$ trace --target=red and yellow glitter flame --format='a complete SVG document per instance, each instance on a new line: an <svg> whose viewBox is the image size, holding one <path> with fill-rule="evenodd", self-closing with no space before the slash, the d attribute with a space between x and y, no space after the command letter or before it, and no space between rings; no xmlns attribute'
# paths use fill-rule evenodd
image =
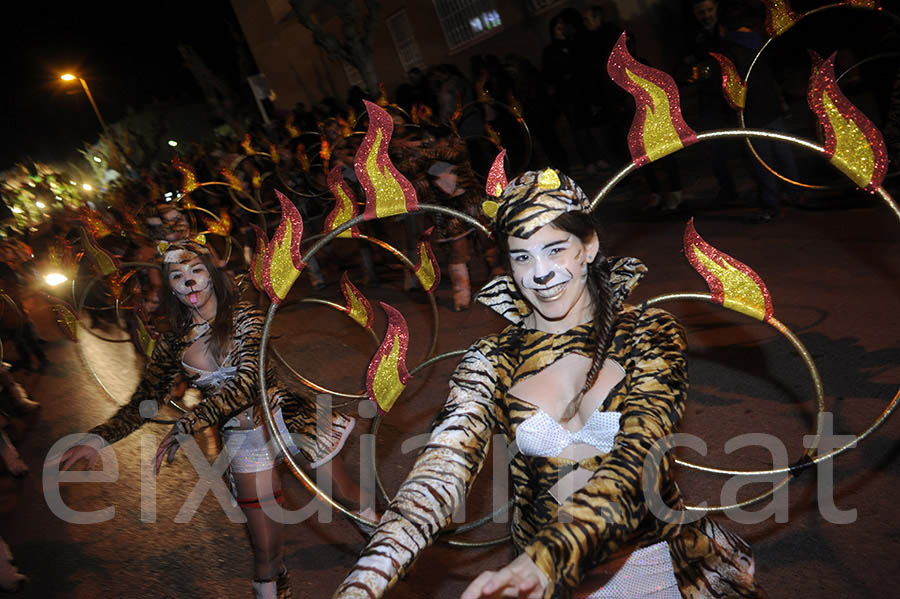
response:
<svg viewBox="0 0 900 599"><path fill-rule="evenodd" d="M844 4L851 6L871 9L874 10L880 10L880 3L876 0L844 0Z"/></svg>
<svg viewBox="0 0 900 599"><path fill-rule="evenodd" d="M801 18L791 8L790 3L786 0L762 0L765 5L766 13L765 27L771 38L778 37L795 24Z"/></svg>
<svg viewBox="0 0 900 599"><path fill-rule="evenodd" d="M345 272L342 276L340 286L346 302L346 311L349 316L361 326L365 328L371 328L374 321L374 314L371 305L364 295L354 286Z"/></svg>
<svg viewBox="0 0 900 599"><path fill-rule="evenodd" d="M230 215L225 209L221 209L220 216L216 219L209 217L203 217L203 221L206 227L208 232L221 236L226 237L230 235L231 228L232 224Z"/></svg>
<svg viewBox="0 0 900 599"><path fill-rule="evenodd" d="M435 227L430 227L421 236L417 244L417 252L419 259L414 271L416 276L424 290L429 293L436 289L440 281L440 271L439 266L428 240Z"/></svg>
<svg viewBox="0 0 900 599"><path fill-rule="evenodd" d="M686 226L683 243L685 254L692 266L706 281L714 301L728 308L763 321L769 320L774 315L774 309L768 289L759 275L746 265L706 243L695 230L692 218Z"/></svg>
<svg viewBox="0 0 900 599"><path fill-rule="evenodd" d="M613 81L632 95L636 106L635 116L628 135L628 143L634 165L639 167L696 142L696 134L686 123L681 113L679 92L674 80L666 73L639 63L629 53L626 46L626 34L623 33L614 47L607 65L608 72Z"/></svg>
<svg viewBox="0 0 900 599"><path fill-rule="evenodd" d="M123 289L125 284L136 271L132 270L124 273L117 271L109 275L106 279L107 286L113 298L118 302L121 298Z"/></svg>
<svg viewBox="0 0 900 599"><path fill-rule="evenodd" d="M727 102L733 110L740 111L744 110L746 103L746 95L747 91L745 82L738 72L735 66L731 60L725 56L717 53L710 52L710 55L718 61L722 76L722 86L723 94Z"/></svg>
<svg viewBox="0 0 900 599"><path fill-rule="evenodd" d="M335 199L335 206L326 218L324 225L324 231L329 232L357 216L357 211L354 193L344 180L342 174L342 166L337 165L328 173L327 184ZM354 226L341 232L338 237L352 238L359 237L360 233L358 227Z"/></svg>
<svg viewBox="0 0 900 599"><path fill-rule="evenodd" d="M147 358L151 357L155 348L156 342L158 337L158 333L154 333L149 330L141 316L137 316L137 340L142 351Z"/></svg>
<svg viewBox="0 0 900 599"><path fill-rule="evenodd" d="M488 196L499 197L507 185L508 182L504 166L505 162L506 150L503 148L495 158L488 173L485 190Z"/></svg>
<svg viewBox="0 0 900 599"><path fill-rule="evenodd" d="M240 192L244 192L244 186L240 180L232 170L226 167L223 167L220 172L223 177L231 188L235 190Z"/></svg>
<svg viewBox="0 0 900 599"><path fill-rule="evenodd" d="M263 263L263 281L266 292L272 302L276 304L285 299L294 282L298 277L304 266L301 255L301 241L303 230L303 223L299 212L292 202L283 194L276 190L276 194L281 204L282 210L282 219L267 247Z"/></svg>
<svg viewBox="0 0 900 599"><path fill-rule="evenodd" d="M95 239L100 239L111 234L112 230L95 211L85 207L80 210L79 221L83 223L92 237Z"/></svg>
<svg viewBox="0 0 900 599"><path fill-rule="evenodd" d="M264 280L264 262L268 244L268 240L265 232L256 225L250 224L256 234L255 249L250 266L250 274L252 283L257 290L262 293L266 292Z"/></svg>
<svg viewBox="0 0 900 599"><path fill-rule="evenodd" d="M182 175L181 195L185 195L190 193L198 187L198 183L196 175L192 168L177 157L172 159L172 164Z"/></svg>
<svg viewBox="0 0 900 599"><path fill-rule="evenodd" d="M242 147L246 155L251 156L257 154L256 150L252 148L252 141L251 136L248 132L244 137L241 143L241 147Z"/></svg>
<svg viewBox="0 0 900 599"><path fill-rule="evenodd" d="M255 168L253 168L251 179L251 184L254 190L260 190L262 186L262 178L261 174L259 170Z"/></svg>
<svg viewBox="0 0 900 599"><path fill-rule="evenodd" d="M306 152L306 148L304 144L298 144L295 152L297 160L301 167L304 172L309 172L310 168L310 164L309 159Z"/></svg>
<svg viewBox="0 0 900 599"><path fill-rule="evenodd" d="M294 117L292 113L289 113L285 120L285 128L289 135L292 139L297 137L302 133L294 124Z"/></svg>
<svg viewBox="0 0 900 599"><path fill-rule="evenodd" d="M73 341L78 341L77 336L79 324L79 320L76 315L74 310L66 303L57 300L52 303L50 307L56 314L56 321L63 333Z"/></svg>
<svg viewBox="0 0 900 599"><path fill-rule="evenodd" d="M808 95L808 102L824 131L825 139L825 152L834 166L843 172L860 187L872 193L880 187L886 173L888 160L886 147L883 138L872 122L844 96L835 80L833 65L835 54L825 61L813 53L813 66Z"/></svg>
<svg viewBox="0 0 900 599"><path fill-rule="evenodd" d="M98 273L104 276L110 275L118 271L119 264L118 260L105 250L99 246L91 235L83 228L81 230L84 249L87 254L91 257L93 266Z"/></svg>
<svg viewBox="0 0 900 599"><path fill-rule="evenodd" d="M280 160L280 156L277 148L274 143L270 142L269 145L269 157L273 163L278 164Z"/></svg>
<svg viewBox="0 0 900 599"><path fill-rule="evenodd" d="M407 325L400 312L384 302L380 302L388 317L388 327L383 341L369 365L366 378L366 386L369 399L375 403L380 413L385 413L389 411L411 378L405 364L409 335Z"/></svg>
<svg viewBox="0 0 900 599"><path fill-rule="evenodd" d="M388 156L388 149L394 126L392 118L385 110L370 102L364 100L369 116L369 124L367 132L355 155L354 166L357 177L366 194L366 205L363 217L367 220L418 210L417 196L412 185L395 167Z"/></svg>

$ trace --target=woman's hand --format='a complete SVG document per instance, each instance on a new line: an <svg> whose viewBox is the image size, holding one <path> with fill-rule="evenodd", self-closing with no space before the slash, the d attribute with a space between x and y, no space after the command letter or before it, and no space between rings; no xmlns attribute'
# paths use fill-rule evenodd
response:
<svg viewBox="0 0 900 599"><path fill-rule="evenodd" d="M100 456L99 452L105 443L100 437L92 437L83 442L68 449L60 456L48 460L48 464L58 463L60 471L66 471L73 467L79 460L84 459L86 463L86 469L89 470L93 468Z"/></svg>
<svg viewBox="0 0 900 599"><path fill-rule="evenodd" d="M522 554L499 571L484 571L466 588L460 599L493 599L506 598L529 599L541 599L548 584L548 579L542 570L535 565L528 555Z"/></svg>
<svg viewBox="0 0 900 599"><path fill-rule="evenodd" d="M158 447L155 457L155 465L154 472L158 475L164 459L168 463L172 463L179 448L180 444L176 437L177 431L177 426L173 426L163 439Z"/></svg>

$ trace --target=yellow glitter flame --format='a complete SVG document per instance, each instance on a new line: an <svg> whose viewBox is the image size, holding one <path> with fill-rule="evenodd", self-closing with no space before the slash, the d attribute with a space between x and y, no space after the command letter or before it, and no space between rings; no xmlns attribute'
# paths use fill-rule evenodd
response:
<svg viewBox="0 0 900 599"><path fill-rule="evenodd" d="M560 185L561 185L559 177L556 171L552 169L546 169L540 173L538 177L538 187L542 190L552 190L559 189ZM498 196L503 192L498 182L497 187L499 191Z"/></svg>
<svg viewBox="0 0 900 599"><path fill-rule="evenodd" d="M854 121L845 118L827 93L823 93L823 104L827 116L833 128L836 141L835 151L831 159L832 163L849 177L860 187L865 188L872 180L875 169L875 158L872 149L863 133Z"/></svg>
<svg viewBox="0 0 900 599"><path fill-rule="evenodd" d="M402 188L397 180L390 176L387 167L383 173L377 163L380 146L382 142L383 130L378 127L375 139L365 161L366 171L369 176L372 185L376 191L375 211L378 218L399 214L407 212L405 195Z"/></svg>
<svg viewBox="0 0 900 599"><path fill-rule="evenodd" d="M273 238L272 243L273 248L269 273L274 293L281 299L285 298L300 272L294 265L291 256L292 222L288 219L284 219L284 235L282 239Z"/></svg>
<svg viewBox="0 0 900 599"><path fill-rule="evenodd" d="M98 270L102 275L107 276L117 272L118 268L113 258L104 250L95 244L93 239L87 233L83 228L82 231L82 236L84 243L85 249L93 260Z"/></svg>
<svg viewBox="0 0 900 599"><path fill-rule="evenodd" d="M723 306L759 320L764 320L766 313L766 303L763 291L752 278L727 262L723 265L713 260L695 245L691 247L695 255L699 260L722 284L724 295Z"/></svg>
<svg viewBox="0 0 900 599"><path fill-rule="evenodd" d="M642 131L644 148L647 156L651 162L682 148L683 144L677 132L671 119L670 105L666 94L663 89L649 81L642 78L626 68L626 74L631 80L642 88L650 95L653 104L646 106L646 116Z"/></svg>
<svg viewBox="0 0 900 599"><path fill-rule="evenodd" d="M395 334L392 339L391 351L377 365L373 383L373 389L376 401L383 411L389 411L405 388L405 384L401 380L399 372L400 352L400 339L399 334Z"/></svg>
<svg viewBox="0 0 900 599"><path fill-rule="evenodd" d="M370 327L371 311L366 300L349 280L345 280L341 283L348 301L348 315L361 326L366 327Z"/></svg>
<svg viewBox="0 0 900 599"><path fill-rule="evenodd" d="M415 271L417 278L425 291L430 291L434 284L436 279L436 275L435 266L433 262L426 243L421 241L418 245L419 264Z"/></svg>
<svg viewBox="0 0 900 599"><path fill-rule="evenodd" d="M347 195L341 185L339 185L334 187L333 191L337 203L338 211L332 226L332 230L338 227L349 220L352 216L353 212L352 201ZM352 227L338 234L338 237L353 238L353 232Z"/></svg>
<svg viewBox="0 0 900 599"><path fill-rule="evenodd" d="M66 305L57 303L51 305L51 309L57 313L57 322L64 330L69 337L73 340L77 340L77 334L79 323L78 319L72 310Z"/></svg>
<svg viewBox="0 0 900 599"><path fill-rule="evenodd" d="M138 332L137 330L139 344L143 352L148 358L151 357L155 347L156 341L150 333L144 322L141 318L137 318L138 326Z"/></svg>
<svg viewBox="0 0 900 599"><path fill-rule="evenodd" d="M788 29L795 24L796 21L788 2L785 0L765 0L766 8L768 12L768 23L770 27L769 33L774 37L781 35Z"/></svg>

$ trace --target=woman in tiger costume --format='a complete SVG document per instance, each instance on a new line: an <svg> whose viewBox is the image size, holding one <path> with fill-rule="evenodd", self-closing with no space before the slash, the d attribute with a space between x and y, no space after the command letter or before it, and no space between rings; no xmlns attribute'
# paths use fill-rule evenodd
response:
<svg viewBox="0 0 900 599"><path fill-rule="evenodd" d="M181 416L161 443L156 456L156 473L166 457L171 462L179 445L179 439L211 426L220 427L223 449L229 453L229 468L233 494L245 515L254 556L254 587L257 598L283 599L292 596L287 570L283 564L283 520L272 519L263 507L281 505L283 498L277 468L283 456L269 437L258 402L259 374L258 365L264 315L260 309L248 303L236 303L231 280L214 265L208 248L190 241L178 241L165 248L162 271L170 330L159 337L149 363L129 403L119 409L110 419L88 431L95 436L68 450L60 460L60 470L66 470L83 457L90 468L96 461L100 447L115 442L134 432L156 413L160 402L178 374L184 372L203 393L202 401ZM329 468L341 495L358 500L360 490L348 477L337 456L354 426L354 419L337 412L327 412L312 399L293 394L280 380L272 366L267 367L268 395L274 420L292 452L301 452L313 468Z"/></svg>
<svg viewBox="0 0 900 599"><path fill-rule="evenodd" d="M506 597L606 599L765 598L755 579L752 552L742 540L705 517L688 523L672 471L666 436L675 432L683 410L688 383L685 333L673 316L662 310L623 303L646 269L637 259L603 257L585 193L567 176L548 169L523 173L503 190L493 222L495 235L510 257L511 274L493 279L477 298L512 322L503 332L477 340L469 349L451 377L449 398L435 420L431 437L352 570L334 596L341 599L382 597L460 507L486 456L492 432L497 430L518 447L510 464L514 493L511 533L518 556L501 570L483 572L467 588L461 599Z"/></svg>

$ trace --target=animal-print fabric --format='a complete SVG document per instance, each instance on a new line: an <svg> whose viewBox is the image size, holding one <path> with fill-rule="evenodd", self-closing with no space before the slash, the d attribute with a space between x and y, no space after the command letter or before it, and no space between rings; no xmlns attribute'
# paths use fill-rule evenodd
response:
<svg viewBox="0 0 900 599"><path fill-rule="evenodd" d="M223 383L210 392L205 392L199 404L180 417L176 425L180 433L193 434L209 426L220 426L239 413L259 403L259 351L265 317L260 309L248 303L240 303L235 307L234 322L234 336L232 347L221 366L236 366L236 372ZM295 441L307 460L318 465L340 445L341 440L353 425L353 420L341 413L318 405L314 399L301 396L289 390L280 379L271 364L267 364L266 377L268 398L273 410L280 406L284 420ZM152 416L156 409L145 410L142 415L141 405L147 400L149 408L155 408L169 390L176 375L183 371L182 355L188 344L176 335L167 332L157 341L153 354L129 403L123 406L108 420L88 431L100 436L109 443L114 443L137 429L146 422L144 415ZM253 410L254 421L263 425L261 410Z"/></svg>
<svg viewBox="0 0 900 599"><path fill-rule="evenodd" d="M598 409L621 412L620 428L611 452L582 460L576 465L594 472L588 483L559 506L548 490L576 464L573 460L524 456L517 452L510 463L513 492L512 540L517 551L527 553L549 579L545 598L570 598L588 572L608 559L666 540L682 596L693 599L765 597L753 580L753 559L748 545L707 518L687 524L678 515L683 502L671 474L672 463L664 438L675 431L682 414L688 385L684 331L672 315L659 309L622 305L608 357L622 365L627 374ZM461 504L484 462L492 435L497 431L511 444L518 426L538 410L536 406L507 394L516 382L539 371L571 352L589 356L593 349L589 323L557 335L527 329L518 322L472 345L451 377L449 398L435 419L432 435L350 574L334 595L343 599L380 597L406 572L418 554L431 543ZM637 260L624 258L614 265L615 297L623 298L646 270ZM650 512L644 489L654 489L660 499L658 512L671 511L665 521ZM492 304L501 314L517 303L512 296L504 303L495 295ZM645 460L653 452L658 458L659 468L644 468ZM633 277L621 275L631 269Z"/></svg>

